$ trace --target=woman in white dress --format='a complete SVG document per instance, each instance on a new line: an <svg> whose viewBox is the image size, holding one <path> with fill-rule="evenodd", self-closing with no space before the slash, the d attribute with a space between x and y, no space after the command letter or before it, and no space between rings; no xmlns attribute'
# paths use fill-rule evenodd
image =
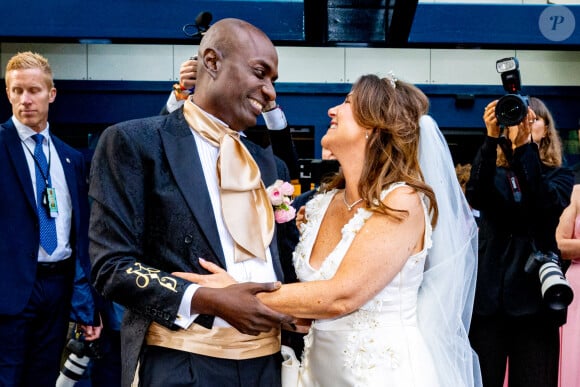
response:
<svg viewBox="0 0 580 387"><path fill-rule="evenodd" d="M374 75L365 75L357 81L343 103L329 110L330 126L321 143L340 162L341 172L306 205L305 222L301 227L301 238L294 254L294 263L300 283L283 285L277 292L259 294L259 298L268 306L301 319L313 319L305 344L298 382L300 386L473 386L478 384L479 369L467 339L473 296L476 253L476 226L457 181L448 148L434 121L426 115L429 101L422 92L412 85L389 76L382 79ZM211 287L216 280L195 276L192 280ZM210 264L204 263L208 269L225 278L226 273Z"/></svg>

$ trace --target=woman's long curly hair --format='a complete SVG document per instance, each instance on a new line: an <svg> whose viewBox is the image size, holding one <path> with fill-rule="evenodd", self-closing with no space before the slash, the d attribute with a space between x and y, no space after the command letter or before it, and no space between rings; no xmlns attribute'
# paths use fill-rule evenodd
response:
<svg viewBox="0 0 580 387"><path fill-rule="evenodd" d="M354 118L359 125L370 130L365 151L365 161L358 188L360 196L364 199L365 207L373 211L380 212L399 220L407 216L407 211L387 207L381 202L380 193L394 182L402 182L422 193L429 199L429 211L432 215L432 225L436 224L438 212L435 196L431 187L424 183L419 163L418 147L420 130L419 125L419 118L428 112L429 102L425 94L415 86L400 80L390 78L380 78L375 75L364 75L353 85L350 97ZM345 186L344 175L340 172L326 184L325 189L341 188Z"/></svg>

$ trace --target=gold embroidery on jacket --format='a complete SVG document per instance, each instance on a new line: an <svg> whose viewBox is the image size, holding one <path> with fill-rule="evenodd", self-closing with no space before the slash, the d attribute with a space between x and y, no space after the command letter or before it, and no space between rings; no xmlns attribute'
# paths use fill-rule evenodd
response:
<svg viewBox="0 0 580 387"><path fill-rule="evenodd" d="M148 267L144 267L141 263L135 263L133 267L126 270L127 274L134 274L137 276L136 281L137 286L141 288L145 288L149 286L150 280L155 280L162 286L176 293L177 282L174 278L165 276L161 278L158 274L160 270Z"/></svg>

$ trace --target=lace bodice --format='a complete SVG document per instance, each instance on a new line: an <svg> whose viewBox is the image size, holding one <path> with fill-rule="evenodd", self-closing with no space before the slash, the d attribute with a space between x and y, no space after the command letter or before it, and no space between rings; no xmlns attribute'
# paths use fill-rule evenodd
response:
<svg viewBox="0 0 580 387"><path fill-rule="evenodd" d="M337 190L333 190L314 197L306 206L306 214L308 222L303 224L301 237L293 256L293 261L298 278L302 281L324 280L333 277L347 251L359 230L363 227L366 221L373 213L363 208L359 208L349 222L343 226L341 240L325 260L319 269L312 268L309 263L309 259L320 225L328 207ZM421 282L427 250L431 247L431 236L432 230L425 203L423 203L426 225L423 250L409 258L402 270L389 285L372 300L360 309L366 309L378 299L386 302L393 301L392 287L399 293L402 278L405 278L405 285L410 293L416 297L417 290ZM382 192L381 199L393 190L405 184L403 183L395 183Z"/></svg>
<svg viewBox="0 0 580 387"><path fill-rule="evenodd" d="M333 319L316 320L305 340L305 346L302 359L303 369L302 381L304 386L333 385L365 386L382 385L378 375L389 375L393 386L433 385L434 371L425 373L427 383L413 381L412 363L421 363L425 370L432 369L430 359L418 334L416 312L418 291L423 279L423 272L428 250L431 246L431 236L432 230L426 206L423 200L425 223L424 249L409 258L403 268L388 285L356 311L347 315ZM318 269L311 268L309 258L323 218L337 190L333 190L314 197L306 206L307 223L303 224L301 238L293 257L296 273L301 282L328 279L334 275L358 232L372 215L370 211L360 207L342 230L342 238ZM333 352L333 356L344 368L340 373L322 370L323 359L328 356L328 352ZM405 183L396 183L382 192L382 198ZM408 348L413 348L415 355L409 355ZM332 347L324 349L324 342ZM391 378L402 378L400 383Z"/></svg>

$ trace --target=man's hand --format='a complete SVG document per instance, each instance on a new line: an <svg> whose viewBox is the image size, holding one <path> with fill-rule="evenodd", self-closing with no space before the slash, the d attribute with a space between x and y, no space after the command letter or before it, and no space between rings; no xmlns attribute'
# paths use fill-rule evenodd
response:
<svg viewBox="0 0 580 387"><path fill-rule="evenodd" d="M83 324L78 324L78 329L83 334L85 341L92 341L97 340L100 336L103 327L102 323L102 321L100 326L91 326Z"/></svg>
<svg viewBox="0 0 580 387"><path fill-rule="evenodd" d="M224 288L218 288L200 287L196 292L192 300L192 313L208 314L218 316L226 321L242 333L255 336L263 332L268 332L273 328L280 328L281 324L293 324L293 317L272 310L259 301L255 294L262 292L270 292L278 290L281 286L281 282L265 283L250 283L235 284Z"/></svg>

